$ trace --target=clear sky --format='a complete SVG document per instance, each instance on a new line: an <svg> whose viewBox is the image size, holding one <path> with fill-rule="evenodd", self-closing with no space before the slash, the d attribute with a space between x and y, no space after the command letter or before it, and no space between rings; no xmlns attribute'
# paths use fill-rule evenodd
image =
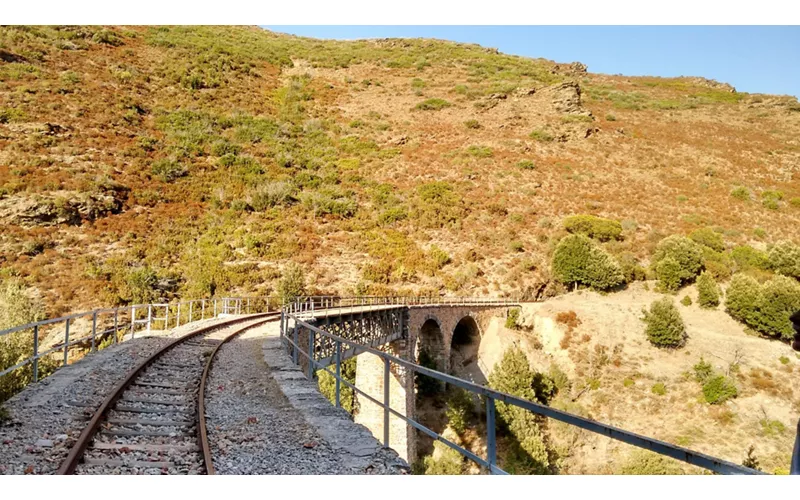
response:
<svg viewBox="0 0 800 500"><path fill-rule="evenodd" d="M610 74L664 76L701 76L732 84L739 91L757 93L800 95L800 26L263 26L274 31L318 38L349 39L395 37L425 37L472 43L497 48L503 53L550 59L566 63L577 61L587 64L590 72Z"/></svg>

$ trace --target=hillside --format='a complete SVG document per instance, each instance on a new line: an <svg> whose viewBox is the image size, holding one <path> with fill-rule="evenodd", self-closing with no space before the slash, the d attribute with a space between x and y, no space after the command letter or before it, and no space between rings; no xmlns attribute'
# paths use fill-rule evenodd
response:
<svg viewBox="0 0 800 500"><path fill-rule="evenodd" d="M397 291L483 295L519 295L550 282L548 259L564 215L590 213L623 221L626 237L611 249L646 264L653 247L663 236L709 226L721 232L728 243L762 245L795 235L800 209L800 106L795 98L737 93L729 86L698 78L633 78L587 73L584 66L508 56L483 47L431 40L324 41L274 34L258 28L0 27L0 220L0 261L5 276L18 276L40 293L49 315L103 304L216 294L270 293L281 270L290 260L303 264L316 290L339 293ZM746 188L746 201L730 195L739 186Z"/></svg>

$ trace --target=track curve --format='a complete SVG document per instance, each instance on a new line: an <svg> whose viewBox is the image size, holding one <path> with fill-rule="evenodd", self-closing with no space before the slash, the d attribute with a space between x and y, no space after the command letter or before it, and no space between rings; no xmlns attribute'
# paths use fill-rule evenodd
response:
<svg viewBox="0 0 800 500"><path fill-rule="evenodd" d="M225 342L250 329L280 318L280 313L263 313L214 324L191 332L171 342L134 368L113 390L98 408L61 465L56 474L163 473L175 473L215 474L207 439L204 396L206 382L214 357Z"/></svg>

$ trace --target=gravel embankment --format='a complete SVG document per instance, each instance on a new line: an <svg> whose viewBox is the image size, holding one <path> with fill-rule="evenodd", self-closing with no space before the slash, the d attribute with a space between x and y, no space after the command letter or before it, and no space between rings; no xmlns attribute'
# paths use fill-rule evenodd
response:
<svg viewBox="0 0 800 500"><path fill-rule="evenodd" d="M221 348L213 366L208 385L206 414L214 465L218 474L396 474L405 472L404 462L391 450L382 450L372 438L365 446L369 452L358 456L324 439L316 428L308 424L303 413L294 407L281 390L263 356L262 347L269 334L277 330L277 324L269 324L249 331ZM348 425L357 427L344 416L340 425L346 432Z"/></svg>
<svg viewBox="0 0 800 500"><path fill-rule="evenodd" d="M56 471L89 420L107 395L126 374L138 364L174 338L219 320L208 319L191 323L172 330L168 335L159 337L139 337L89 355L76 363L60 369L55 373L37 384L33 384L3 404L11 416L11 421L0 427L0 474L52 474Z"/></svg>

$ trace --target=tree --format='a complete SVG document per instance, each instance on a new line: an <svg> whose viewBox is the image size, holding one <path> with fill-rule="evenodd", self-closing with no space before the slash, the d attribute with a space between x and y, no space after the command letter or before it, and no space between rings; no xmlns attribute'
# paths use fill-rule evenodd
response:
<svg viewBox="0 0 800 500"><path fill-rule="evenodd" d="M798 279L800 279L800 246L796 245L790 241L785 240L777 243L768 250L768 259L770 268L780 274Z"/></svg>
<svg viewBox="0 0 800 500"><path fill-rule="evenodd" d="M22 325L44 319L43 308L31 295L22 282L17 279L0 280L0 330ZM33 355L33 335L31 330L25 330L0 337L0 371L15 365ZM0 402L4 401L25 387L32 380L32 366L29 364L0 377ZM54 368L49 365L50 358L42 358L39 365L41 377Z"/></svg>
<svg viewBox="0 0 800 500"><path fill-rule="evenodd" d="M748 325L754 322L758 306L761 302L761 287L757 280L750 276L743 274L735 274L731 280L726 293L725 307L728 313L734 318Z"/></svg>
<svg viewBox="0 0 800 500"><path fill-rule="evenodd" d="M622 284L625 279L618 263L606 252L586 236L579 234L574 234L563 237L556 247L553 258L552 267L557 279L563 283L568 284L578 283L600 290L607 290Z"/></svg>
<svg viewBox="0 0 800 500"><path fill-rule="evenodd" d="M656 272L660 280L667 279L669 282L662 282L662 286L665 290L674 291L685 283L691 281L703 269L703 255L701 247L690 239L683 236L674 235L663 239L659 242L654 255L653 261ZM665 259L672 259L672 261L662 264ZM678 283L677 288L674 283Z"/></svg>
<svg viewBox="0 0 800 500"><path fill-rule="evenodd" d="M716 308L720 302L720 292L719 287L712 275L707 271L703 271L697 280L698 298L699 305L704 308Z"/></svg>
<svg viewBox="0 0 800 500"><path fill-rule="evenodd" d="M283 303L288 303L306 294L305 278L303 270L299 265L293 263L283 270L282 276L278 284L278 294L281 298Z"/></svg>
<svg viewBox="0 0 800 500"><path fill-rule="evenodd" d="M645 331L648 339L654 346L661 347L674 348L683 346L687 337L684 324L679 312L674 304L672 298L665 297L652 303L649 311L644 310L644 320L647 325Z"/></svg>
<svg viewBox="0 0 800 500"><path fill-rule="evenodd" d="M542 429L544 422L540 417L522 408L497 401L496 406L498 415L515 439L527 458L528 465L527 470L535 474L544 474L549 472L550 464L549 451ZM489 384L492 389L513 395L523 399L545 403L549 397L545 394L539 395L533 387L534 379L537 374L532 370L524 353L520 348L515 346L506 351L501 361L489 376Z"/></svg>

